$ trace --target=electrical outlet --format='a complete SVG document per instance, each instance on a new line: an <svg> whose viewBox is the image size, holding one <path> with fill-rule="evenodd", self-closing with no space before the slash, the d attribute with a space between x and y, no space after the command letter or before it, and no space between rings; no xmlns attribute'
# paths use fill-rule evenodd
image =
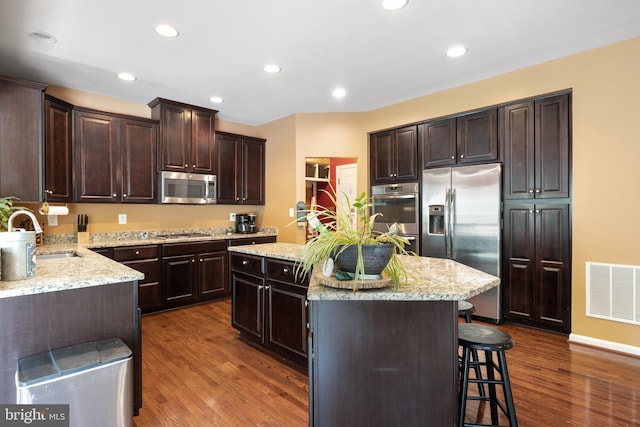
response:
<svg viewBox="0 0 640 427"><path fill-rule="evenodd" d="M125 214L119 214L118 217L118 223L121 224L127 224L127 215Z"/></svg>
<svg viewBox="0 0 640 427"><path fill-rule="evenodd" d="M289 217L292 218L294 217L294 208L289 208Z"/></svg>
<svg viewBox="0 0 640 427"><path fill-rule="evenodd" d="M58 224L58 216L56 215L47 215L47 219L49 227L50 226L57 226Z"/></svg>
<svg viewBox="0 0 640 427"><path fill-rule="evenodd" d="M234 222L236 219L236 214L234 213L230 213L229 216L229 221L230 221Z"/></svg>

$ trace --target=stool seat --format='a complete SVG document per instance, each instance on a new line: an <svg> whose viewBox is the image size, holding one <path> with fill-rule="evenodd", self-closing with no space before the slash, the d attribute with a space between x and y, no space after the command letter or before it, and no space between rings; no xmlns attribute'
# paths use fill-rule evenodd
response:
<svg viewBox="0 0 640 427"><path fill-rule="evenodd" d="M487 351L504 351L512 348L514 343L510 335L498 329L480 324L465 324L459 324L458 333L459 344L476 350Z"/></svg>
<svg viewBox="0 0 640 427"><path fill-rule="evenodd" d="M471 323L471 314L475 312L475 308L474 305L466 301L462 300L458 302L458 316L460 317L464 317L466 322L467 323Z"/></svg>

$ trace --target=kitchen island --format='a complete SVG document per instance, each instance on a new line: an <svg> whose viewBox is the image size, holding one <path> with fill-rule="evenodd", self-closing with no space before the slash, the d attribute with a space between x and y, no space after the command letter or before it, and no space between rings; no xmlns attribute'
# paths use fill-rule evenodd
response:
<svg viewBox="0 0 640 427"><path fill-rule="evenodd" d="M457 388L458 368L457 349L457 301L472 297L500 285L498 278L450 260L434 258L402 256L402 261L412 275L407 284L379 289L354 291L323 286L318 281L319 269L313 272L307 294L309 304L309 362L310 426L351 426L355 425L456 426L458 417ZM237 248L232 250L249 255L295 261L299 258L303 246L277 243Z"/></svg>
<svg viewBox="0 0 640 427"><path fill-rule="evenodd" d="M0 281L0 383L0 403L12 403L16 401L15 373L17 360L27 356L81 343L116 337L120 338L132 350L134 367L134 414L141 407L141 365L140 316L138 308L138 281L144 277L141 273L75 244L38 246L36 253L50 255L49 259L36 260L36 277L17 281Z"/></svg>

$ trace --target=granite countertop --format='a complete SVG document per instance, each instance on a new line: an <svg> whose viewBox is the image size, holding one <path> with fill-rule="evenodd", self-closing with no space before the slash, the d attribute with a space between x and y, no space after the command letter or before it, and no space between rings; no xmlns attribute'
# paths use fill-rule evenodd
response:
<svg viewBox="0 0 640 427"><path fill-rule="evenodd" d="M315 268L310 281L307 297L310 300L462 300L467 299L500 285L499 278L451 260L436 258L409 256L401 256L401 261L412 276L406 285L391 286L386 288L361 290L354 291L347 289L339 289L325 286L318 283L317 276L322 274L319 268ZM259 256L295 261L300 259L304 246L296 244L280 243L273 243L228 248L231 251Z"/></svg>
<svg viewBox="0 0 640 427"><path fill-rule="evenodd" d="M299 244L283 243L268 243L262 244L229 247L228 251L279 259L291 261L297 261L301 258L302 252L304 246Z"/></svg>
<svg viewBox="0 0 640 427"><path fill-rule="evenodd" d="M144 279L143 274L122 264L97 254L89 249L77 244L40 245L36 250L37 255L74 252L77 256L67 258L36 260L36 273L35 277L23 280L13 281L0 281L0 298L7 298L24 295L28 295L119 283Z"/></svg>
<svg viewBox="0 0 640 427"><path fill-rule="evenodd" d="M79 255L67 258L47 259L37 259L35 277L17 281L0 281L0 298L4 298L111 284L144 279L143 274L122 264L95 253L91 249L106 247L131 246L186 242L197 242L255 238L262 237L277 236L277 229L273 227L262 227L257 233L245 234L233 233L227 234L224 228L210 229L183 229L136 231L111 233L92 233L90 242L84 243L69 242L70 238L75 240L75 235L61 235L36 248L36 254L41 255L72 252Z"/></svg>

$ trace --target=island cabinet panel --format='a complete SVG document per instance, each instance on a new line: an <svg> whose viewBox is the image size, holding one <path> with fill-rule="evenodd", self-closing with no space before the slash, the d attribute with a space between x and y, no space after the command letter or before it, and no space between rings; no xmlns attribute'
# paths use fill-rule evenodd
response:
<svg viewBox="0 0 640 427"><path fill-rule="evenodd" d="M73 106L46 94L45 99L45 163L44 167L45 183L45 199L50 202L70 202L72 197L71 181L72 167L72 114Z"/></svg>
<svg viewBox="0 0 640 427"><path fill-rule="evenodd" d="M295 273L295 265L291 262L266 258L266 318L265 343L274 350L297 355L302 363L307 361L308 304L306 298L308 286L308 279L305 275L298 277Z"/></svg>
<svg viewBox="0 0 640 427"><path fill-rule="evenodd" d="M0 77L0 193L1 197L12 196L18 197L22 202L37 202L43 200L43 167L42 163L43 155L43 127L44 93L46 85L27 81Z"/></svg>
<svg viewBox="0 0 640 427"><path fill-rule="evenodd" d="M309 361L310 401L310 425L334 427L364 425L413 426L457 426L458 415L457 394L458 362L457 321L457 306L456 301L310 300L310 356Z"/></svg>
<svg viewBox="0 0 640 427"><path fill-rule="evenodd" d="M303 366L307 363L307 348L308 310L306 296L309 283L307 277L295 277L294 262L232 252L231 257L232 309L232 325L246 337L260 344L264 348Z"/></svg>

